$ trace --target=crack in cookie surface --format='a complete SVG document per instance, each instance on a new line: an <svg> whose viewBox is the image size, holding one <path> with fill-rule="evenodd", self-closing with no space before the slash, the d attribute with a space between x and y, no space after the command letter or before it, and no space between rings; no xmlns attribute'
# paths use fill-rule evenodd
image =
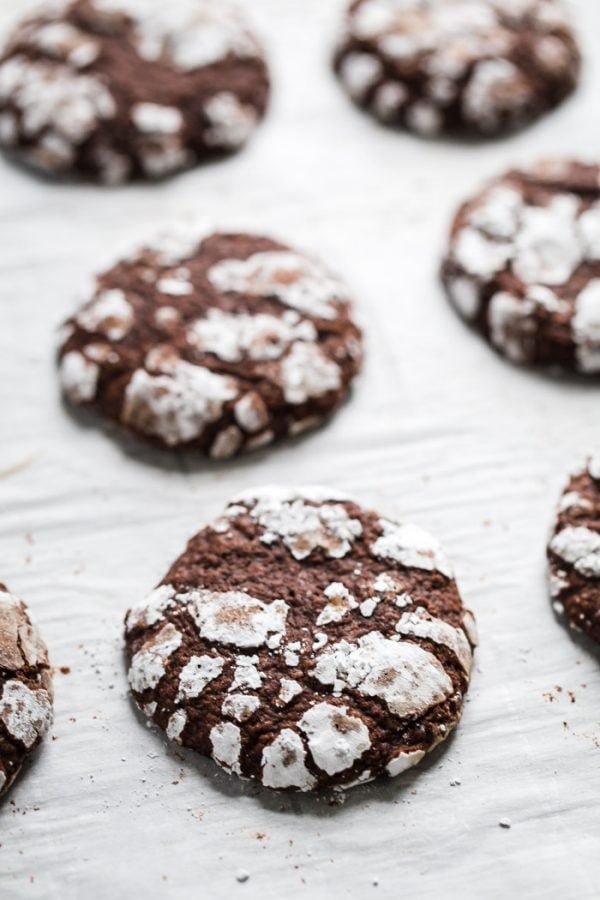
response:
<svg viewBox="0 0 600 900"><path fill-rule="evenodd" d="M126 617L126 642L133 695L140 708L174 740L212 758L225 769L278 790L308 791L333 786L349 787L384 774L394 775L409 768L447 737L458 722L469 681L476 636L473 618L464 608L444 552L423 530L395 524L326 489L267 488L237 496L219 518L193 538L155 591ZM381 554L378 543L395 525L394 555ZM436 555L423 557L423 547L436 547Z"/></svg>

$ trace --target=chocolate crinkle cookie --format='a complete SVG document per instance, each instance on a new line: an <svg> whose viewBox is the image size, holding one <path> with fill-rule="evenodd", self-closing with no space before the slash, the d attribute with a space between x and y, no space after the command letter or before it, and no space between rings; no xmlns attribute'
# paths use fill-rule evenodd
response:
<svg viewBox="0 0 600 900"><path fill-rule="evenodd" d="M528 171L511 171L492 183L461 207L452 227L449 248L443 267L443 279L454 306L502 355L519 364L579 372L586 375L600 374L600 167L568 160L551 160L538 164Z"/></svg>
<svg viewBox="0 0 600 900"><path fill-rule="evenodd" d="M31 622L25 604L10 593L4 585L0 584L0 796L9 789L27 759L39 744L51 724L53 692L47 650L36 628Z"/></svg>
<svg viewBox="0 0 600 900"><path fill-rule="evenodd" d="M134 178L160 178L192 165L212 155L236 150L246 142L265 112L269 91L269 78L262 50L236 8L224 0L50 0L14 31L0 58L0 145L37 168L53 174L77 176L113 185Z"/></svg>
<svg viewBox="0 0 600 900"><path fill-rule="evenodd" d="M589 458L585 469L572 476L561 498L556 522L548 550L551 595L555 612L564 616L573 629L587 633L592 639L600 643L600 455Z"/></svg>
<svg viewBox="0 0 600 900"><path fill-rule="evenodd" d="M156 590L125 618L130 688L140 709L174 741L213 759L226 770L279 790L306 791L335 786L345 788L372 780L380 774L394 776L417 764L427 753L447 738L459 720L470 677L476 634L473 617L463 607L449 561L437 541L420 528L386 519L327 489L291 490L273 487L249 492L233 500L221 517L194 537Z"/></svg>
<svg viewBox="0 0 600 900"><path fill-rule="evenodd" d="M345 34L335 57L335 69L351 97L385 123L400 125L427 137L445 132L489 136L524 126L562 101L576 87L580 68L580 53L564 9L557 0L354 0L348 9Z"/></svg>
<svg viewBox="0 0 600 900"><path fill-rule="evenodd" d="M319 424L341 404L362 362L361 332L353 322L346 287L317 262L269 239L243 234L217 233L205 238L182 233L165 237L99 277L92 299L67 324L60 356L60 374L65 393L73 403L91 405L137 434L164 446L196 448L219 461L266 445L284 435L297 435Z"/></svg>

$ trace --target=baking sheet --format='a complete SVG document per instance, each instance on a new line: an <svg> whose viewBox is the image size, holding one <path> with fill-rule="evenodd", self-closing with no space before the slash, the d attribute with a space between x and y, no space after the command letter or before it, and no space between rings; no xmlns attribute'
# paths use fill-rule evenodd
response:
<svg viewBox="0 0 600 900"><path fill-rule="evenodd" d="M0 577L28 601L41 626L55 666L71 669L56 675L56 713L52 736L0 811L0 896L11 898L274 898L593 898L599 895L600 657L589 645L570 636L551 613L545 586L544 546L556 498L569 467L599 443L598 386L519 371L494 356L449 310L437 282L437 262L452 209L462 197L505 166L551 153L600 154L600 4L583 0L574 4L587 60L582 88L562 109L521 135L483 145L425 141L382 129L351 106L330 73L328 60L343 0L254 0L246 3L268 45L276 87L269 118L247 150L234 159L191 172L164 184L110 189L53 185L0 160ZM190 535L220 510L227 498L248 486L271 482L321 482L350 491L363 503L426 526L442 538L454 559L465 600L477 614L482 639L465 717L454 739L406 777L354 789L340 806L315 798L274 795L230 778L211 765L171 749L136 717L128 701L121 647L121 619L126 609L154 586ZM352 286L368 336L367 366L350 402L328 427L302 440L232 464L218 465L144 449L61 409L53 361L56 328L77 302L79 285L123 249L167 223L203 218L246 222L318 254L343 274ZM31 4L0 0L0 28Z"/></svg>

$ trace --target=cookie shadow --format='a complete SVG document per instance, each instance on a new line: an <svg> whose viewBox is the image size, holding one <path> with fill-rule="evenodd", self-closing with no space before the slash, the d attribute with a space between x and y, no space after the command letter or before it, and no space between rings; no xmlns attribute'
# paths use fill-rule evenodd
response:
<svg viewBox="0 0 600 900"><path fill-rule="evenodd" d="M159 727L149 722L130 696L130 705L140 726L152 733L152 739L162 744L166 756L198 775L201 781L209 781L212 787L225 798L231 800L249 799L259 804L267 811L284 816L302 816L319 820L339 818L370 803L397 804L404 802L414 793L418 780L428 771L437 767L455 738L454 731L444 743L428 754L418 766L394 778L381 776L371 782L355 786L345 792L339 789L322 789L314 793L280 792L266 788L254 781L246 780L222 770L214 761L192 750L178 746L168 740Z"/></svg>
<svg viewBox="0 0 600 900"><path fill-rule="evenodd" d="M330 426L334 418L342 412L351 401L355 390L351 389L345 400L337 410L317 425L304 433L293 437L285 436L264 447L249 451L228 460L218 461L212 459L196 449L169 449L137 437L118 424L107 420L93 409L74 405L63 397L59 398L62 409L80 429L99 432L117 446L124 456L142 465L169 473L188 474L210 473L218 476L236 470L252 469L256 464L268 458L271 454L300 447Z"/></svg>
<svg viewBox="0 0 600 900"><path fill-rule="evenodd" d="M47 187L57 187L62 193L67 189L95 189L99 192L114 192L131 187L149 187L166 184L196 171L227 163L233 158L243 153L245 146L235 150L207 151L194 163L170 173L148 177L138 174L121 182L111 184L100 180L84 173L73 173L69 174L53 173L39 166L17 151L6 148L0 149L0 155L12 171L18 174L37 181Z"/></svg>
<svg viewBox="0 0 600 900"><path fill-rule="evenodd" d="M600 665L600 645L584 632L576 629L569 622L565 614L557 611L552 606L552 611L555 621L560 627L562 631L567 633L572 644L579 650L585 653L595 659Z"/></svg>
<svg viewBox="0 0 600 900"><path fill-rule="evenodd" d="M18 794L19 790L29 778L35 779L35 771L41 763L43 755L47 749L46 743L52 739L49 731L37 748L32 753L27 755L16 776L5 792L0 797L0 822L3 814L7 814L10 811L24 814L29 807L23 808L18 806Z"/></svg>

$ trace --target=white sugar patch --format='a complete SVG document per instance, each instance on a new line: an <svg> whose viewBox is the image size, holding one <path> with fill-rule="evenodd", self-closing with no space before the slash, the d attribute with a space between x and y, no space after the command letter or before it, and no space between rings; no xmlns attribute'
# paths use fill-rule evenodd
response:
<svg viewBox="0 0 600 900"><path fill-rule="evenodd" d="M4 685L0 699L0 718L10 735L29 749L45 734L52 721L52 703L48 692L42 689L36 690L31 689L20 680L8 680Z"/></svg>
<svg viewBox="0 0 600 900"><path fill-rule="evenodd" d="M92 401L96 395L100 369L96 363L88 359L81 353L77 351L70 351L63 356L60 363L60 379L62 388L69 399L74 403L79 404Z"/></svg>
<svg viewBox="0 0 600 900"><path fill-rule="evenodd" d="M391 777L395 777L415 766L425 757L425 751L418 750L416 751L404 752L391 759L386 768L388 773Z"/></svg>
<svg viewBox="0 0 600 900"><path fill-rule="evenodd" d="M409 568L413 567L430 571L438 571L449 578L453 577L451 565L443 549L438 541L424 530L417 526L409 524L399 524L383 518L379 523L383 532L382 536L377 539L370 549L376 557L393 560Z"/></svg>
<svg viewBox="0 0 600 900"><path fill-rule="evenodd" d="M305 403L310 399L320 397L331 391L338 391L342 385L342 373L340 368L337 364L327 357L318 345L313 343L295 343L281 363L281 379L284 396L288 403L297 405Z"/></svg>
<svg viewBox="0 0 600 900"><path fill-rule="evenodd" d="M123 422L147 434L160 437L167 445L172 446L194 440L202 434L206 426L220 418L225 402L237 398L237 386L231 378L212 372L202 367L179 360L171 372L155 376L142 369L136 370L126 388L122 416Z"/></svg>
<svg viewBox="0 0 600 900"><path fill-rule="evenodd" d="M44 61L35 62L19 54L0 63L0 100L9 100L21 113L20 131L27 138L35 138L48 129L45 135L59 138L68 145L76 146L84 142L102 121L112 118L116 111L116 105L110 93L100 80L90 75L83 75L67 67ZM58 154L54 168L61 168L61 163L69 165L70 155Z"/></svg>
<svg viewBox="0 0 600 900"><path fill-rule="evenodd" d="M321 626L341 621L351 610L356 609L358 605L355 598L342 583L333 582L327 587L324 593L326 598L330 601L321 611L316 621L316 626Z"/></svg>
<svg viewBox="0 0 600 900"><path fill-rule="evenodd" d="M208 272L208 278L215 288L223 293L233 292L253 296L274 297L287 306L316 317L334 320L338 313L333 303L346 297L346 289L337 279L333 278L321 264L291 251L270 251L256 253L245 260L225 259L215 264Z"/></svg>
<svg viewBox="0 0 600 900"><path fill-rule="evenodd" d="M243 104L233 92L225 91L214 95L204 105L204 113L211 125L204 131L203 138L207 146L234 149L242 146L250 137L257 125L258 117L254 108L248 105Z"/></svg>
<svg viewBox="0 0 600 900"><path fill-rule="evenodd" d="M383 74L383 67L379 59L370 53L360 52L348 53L342 61L340 69L340 78L351 96L358 100L362 100L370 88L374 86Z"/></svg>
<svg viewBox="0 0 600 900"><path fill-rule="evenodd" d="M270 603L265 603L242 591L216 592L205 590L197 590L181 596L185 601L202 637L206 640L245 649L263 646L270 635L280 635L285 633L288 605L282 600L276 600Z"/></svg>
<svg viewBox="0 0 600 900"><path fill-rule="evenodd" d="M579 206L579 199L573 195L564 194L553 198L552 202L546 207L527 207L523 209L520 228L516 237L513 264L513 272L528 284L557 285L565 284L571 277L583 259L583 246L578 237L576 218Z"/></svg>
<svg viewBox="0 0 600 900"><path fill-rule="evenodd" d="M284 705L288 705L292 700L296 696L303 692L303 687L295 679L282 678L280 684L279 699Z"/></svg>
<svg viewBox="0 0 600 900"><path fill-rule="evenodd" d="M454 654L467 674L470 674L472 663L472 653L470 644L463 630L452 626L444 621L430 616L424 608L418 606L415 610L404 613L395 626L396 632L405 636L413 636L430 640L435 643L448 647Z"/></svg>
<svg viewBox="0 0 600 900"><path fill-rule="evenodd" d="M176 710L170 717L167 723L166 732L168 738L176 743L181 743L181 737L187 721L187 717L185 711L181 710Z"/></svg>
<svg viewBox="0 0 600 900"><path fill-rule="evenodd" d="M535 304L529 300L521 298L507 292L498 292L492 297L488 309L488 323L490 331L490 338L493 345L503 352L506 357L516 363L521 364L531 361L534 355L537 321L534 316L535 310Z"/></svg>
<svg viewBox="0 0 600 900"><path fill-rule="evenodd" d="M588 578L600 578L600 534L585 527L567 526L554 537L550 544L550 549L563 560L572 564L579 573Z"/></svg>
<svg viewBox="0 0 600 900"><path fill-rule="evenodd" d="M265 786L276 789L296 788L302 791L308 791L314 788L316 780L305 765L306 753L301 737L289 728L285 728L272 743L264 748L262 756L262 781Z"/></svg>
<svg viewBox="0 0 600 900"><path fill-rule="evenodd" d="M187 331L187 341L201 352L213 354L227 362L239 362L245 357L258 361L277 360L297 341L313 342L317 340L317 332L312 322L301 320L299 315L293 311L288 311L281 317L265 314L231 314L218 309L211 309L205 318L197 320L190 325Z"/></svg>
<svg viewBox="0 0 600 900"><path fill-rule="evenodd" d="M575 304L575 313L573 317L571 327L576 346L577 363L581 371L592 374L600 371L600 279L593 279L577 296Z"/></svg>
<svg viewBox="0 0 600 900"><path fill-rule="evenodd" d="M134 310L123 291L118 289L112 289L101 292L77 315L76 320L79 326L88 332L101 334L113 341L121 341L129 331L134 321Z"/></svg>
<svg viewBox="0 0 600 900"><path fill-rule="evenodd" d="M227 770L240 774L240 770L241 732L239 728L231 723L227 722L218 725L212 728L210 734L210 739L212 746L212 754L214 759Z"/></svg>
<svg viewBox="0 0 600 900"><path fill-rule="evenodd" d="M579 217L578 226L581 239L583 241L585 256L587 260L594 262L600 261L600 202L596 202Z"/></svg>
<svg viewBox="0 0 600 900"><path fill-rule="evenodd" d="M166 671L166 664L170 657L179 647L182 641L182 636L171 623L167 623L158 633L148 640L138 652L132 657L128 675L129 683L134 692L141 693L148 689L156 687Z"/></svg>
<svg viewBox="0 0 600 900"><path fill-rule="evenodd" d="M243 722L250 718L260 706L260 702L258 697L237 693L227 695L224 700L221 708L222 714L234 719L239 722Z"/></svg>
<svg viewBox="0 0 600 900"><path fill-rule="evenodd" d="M235 669L233 679L230 686L229 691L232 692L236 690L255 690L260 688L263 680L263 676L258 667L260 660L257 655L248 656L244 655L237 655L235 662Z"/></svg>
<svg viewBox="0 0 600 900"><path fill-rule="evenodd" d="M321 702L309 709L298 723L308 740L308 745L315 764L330 776L350 768L371 746L369 731L362 719L348 714L346 706L336 706L326 702Z"/></svg>
<svg viewBox="0 0 600 900"><path fill-rule="evenodd" d="M150 627L164 618L164 613L173 605L175 594L175 588L171 585L161 585L149 594L142 604L131 609L127 615L126 622L126 628L128 633L137 628Z"/></svg>
<svg viewBox="0 0 600 900"><path fill-rule="evenodd" d="M489 279L504 268L512 255L512 245L494 240L487 237L478 230L471 227L465 227L459 232L452 249L453 256L456 261L466 273L484 279Z"/></svg>
<svg viewBox="0 0 600 900"><path fill-rule="evenodd" d="M168 135L177 134L183 126L183 116L180 110L173 107L146 102L135 104L132 108L131 114L132 120L137 129L144 134L155 135Z"/></svg>
<svg viewBox="0 0 600 900"><path fill-rule="evenodd" d="M156 61L165 56L179 69L187 71L214 64L232 54L241 58L258 55L258 47L236 8L226 0L219 0L218 5L207 0L180 0L175 4L166 4L161 0L93 0L93 7L98 11L109 14L124 14L133 20L134 26L134 38L139 53L145 60Z"/></svg>
<svg viewBox="0 0 600 900"><path fill-rule="evenodd" d="M259 500L250 511L250 515L265 529L260 541L269 544L281 539L297 560L307 559L314 550L321 548L331 558L342 558L351 550L352 542L362 534L362 527L359 521L350 517L343 506L335 504L326 504L319 506L312 506L300 499L287 502L267 497Z"/></svg>
<svg viewBox="0 0 600 900"><path fill-rule="evenodd" d="M356 644L342 641L325 650L317 660L313 674L321 683L331 686L336 693L349 689L357 691L364 696L377 697L384 700L391 712L400 717L419 715L448 698L453 693L453 683L436 657L416 644L407 642L397 642L387 639L379 632L372 632L360 638Z"/></svg>
<svg viewBox="0 0 600 900"><path fill-rule="evenodd" d="M214 681L223 671L225 661L221 658L207 655L191 656L189 661L182 670L179 677L179 688L176 700L179 702L185 699L193 699L199 696L210 682Z"/></svg>

